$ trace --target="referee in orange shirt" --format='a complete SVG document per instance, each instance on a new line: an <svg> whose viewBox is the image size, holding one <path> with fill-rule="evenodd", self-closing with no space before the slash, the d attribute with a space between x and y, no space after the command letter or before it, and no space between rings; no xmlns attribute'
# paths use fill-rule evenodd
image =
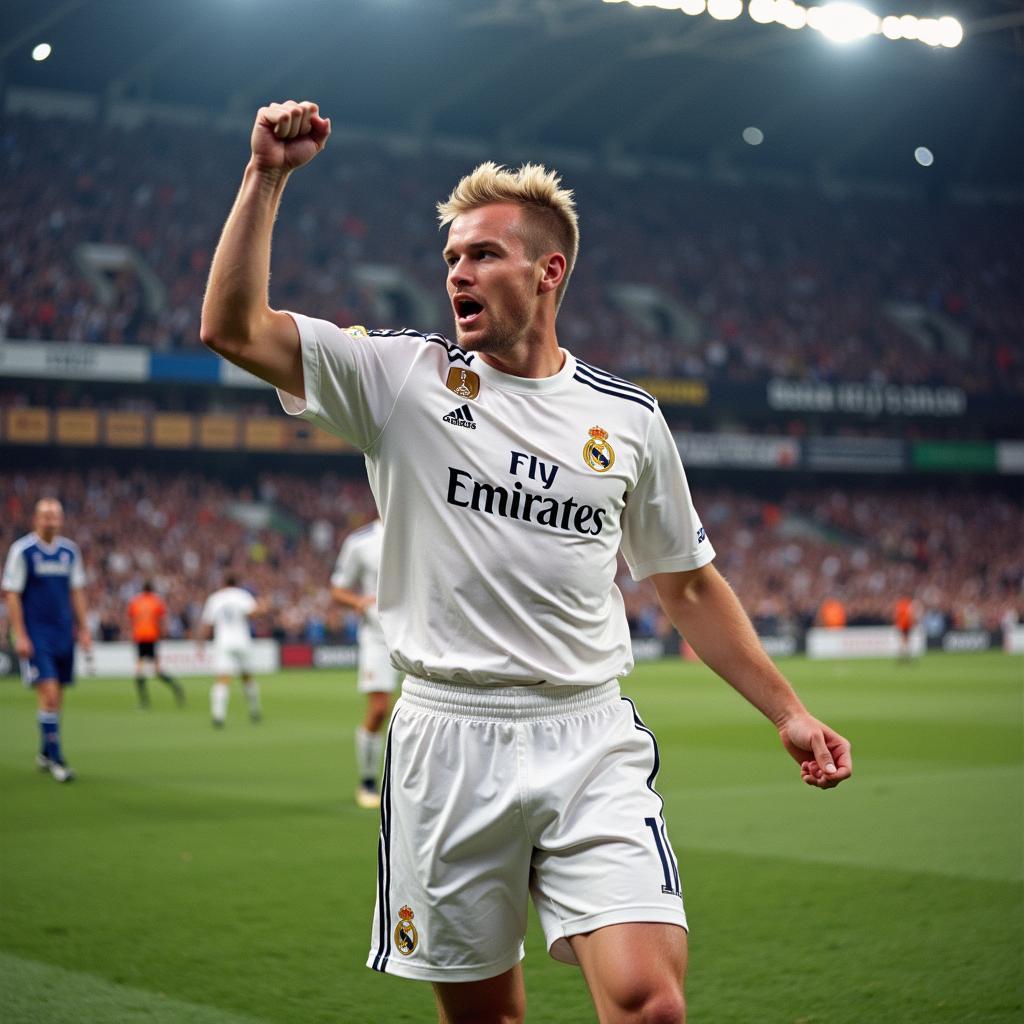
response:
<svg viewBox="0 0 1024 1024"><path fill-rule="evenodd" d="M132 636L137 648L137 655L135 680L140 709L148 709L150 704L146 683L146 662L152 662L154 674L172 689L179 707L185 704L185 692L180 683L161 669L157 648L157 644L162 635L167 609L163 599L153 591L152 583L147 580L143 585L142 592L134 597L129 603L127 611L131 622Z"/></svg>

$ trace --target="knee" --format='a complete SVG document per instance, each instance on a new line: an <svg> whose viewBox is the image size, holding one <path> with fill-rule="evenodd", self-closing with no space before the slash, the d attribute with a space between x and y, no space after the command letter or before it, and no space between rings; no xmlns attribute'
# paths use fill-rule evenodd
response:
<svg viewBox="0 0 1024 1024"><path fill-rule="evenodd" d="M685 1024L686 1014L685 1000L681 989L674 985L663 985L652 990L644 987L621 993L618 1001L618 1012L614 1019L625 1024Z"/></svg>

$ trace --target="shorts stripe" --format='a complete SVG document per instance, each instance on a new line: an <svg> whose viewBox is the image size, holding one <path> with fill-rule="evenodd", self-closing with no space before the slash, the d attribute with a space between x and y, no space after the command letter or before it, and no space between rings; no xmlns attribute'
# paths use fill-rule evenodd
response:
<svg viewBox="0 0 1024 1024"><path fill-rule="evenodd" d="M627 697L622 697L632 708L635 728L649 736L653 745L654 761L652 770L647 780L647 786L658 798L660 802L659 816L660 820L660 840L657 826L653 819L645 819L645 823L650 826L655 836L655 841L665 867L666 887L670 891L681 895L680 879L678 865L667 836L663 812L664 808L664 799L653 786L660 768L660 753L655 735L642 721L632 700Z"/></svg>
<svg viewBox="0 0 1024 1024"><path fill-rule="evenodd" d="M658 853L661 860L664 876L664 891L673 890L673 881L668 859L666 856L665 849L662 843L662 837L659 833L659 828L657 820L651 817L645 818L645 823L651 830Z"/></svg>
<svg viewBox="0 0 1024 1024"><path fill-rule="evenodd" d="M388 731L381 791L381 817L380 836L378 848L378 895L379 927L378 950L371 969L384 973L390 954L390 879L391 777L392 730L398 714L397 710L392 716Z"/></svg>

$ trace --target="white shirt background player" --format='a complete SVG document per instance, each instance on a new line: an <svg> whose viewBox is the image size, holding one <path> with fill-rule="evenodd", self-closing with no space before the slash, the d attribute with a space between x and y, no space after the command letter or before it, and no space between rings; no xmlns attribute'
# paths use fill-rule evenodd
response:
<svg viewBox="0 0 1024 1024"><path fill-rule="evenodd" d="M259 688L251 673L252 633L249 618L259 610L259 604L250 592L238 586L234 577L228 577L225 587L211 594L206 600L200 618L200 652L202 648L202 636L213 633L213 668L216 675L210 694L211 721L216 729L225 726L229 702L231 678L237 674L241 680L248 705L250 721L257 723L262 719Z"/></svg>
<svg viewBox="0 0 1024 1024"><path fill-rule="evenodd" d="M332 597L338 603L359 613L357 688L368 697L363 721L355 730L355 749L359 783L356 793L356 803L369 810L381 806L377 781L383 745L383 726L388 714L391 696L398 686L399 674L392 664L377 609L377 594L383 527L379 518L350 533L342 544L330 582Z"/></svg>
<svg viewBox="0 0 1024 1024"><path fill-rule="evenodd" d="M374 337L270 309L267 299L271 231L288 175L320 153L331 130L313 102L261 107L251 137L252 156L214 258L200 335L207 345L279 388L286 408L350 439L363 450L385 532L378 597L386 637L407 677L389 729L382 794L377 903L370 967L433 982L443 1020L514 1022L526 1015L520 959L527 886L532 890L553 956L579 961L603 1024L637 1020L682 1021L687 942L678 873L655 790L658 748L629 702L619 698L617 678L632 665L620 596L614 586L614 556L619 544L637 578L651 575L665 611L701 657L768 717L807 784L828 789L852 774L848 741L809 714L765 653L729 586L709 563L713 553L692 507L679 458L658 407L642 390L573 359L558 343L554 321L579 246L575 209L554 175L534 166L510 173L487 163L462 180L441 210L450 226L444 256L459 345L411 332Z"/></svg>

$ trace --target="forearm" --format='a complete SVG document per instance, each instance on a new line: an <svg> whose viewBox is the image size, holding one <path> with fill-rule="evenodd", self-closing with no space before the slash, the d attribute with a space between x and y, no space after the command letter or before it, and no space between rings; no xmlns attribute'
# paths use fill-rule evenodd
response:
<svg viewBox="0 0 1024 1024"><path fill-rule="evenodd" d="M80 632L88 632L87 606L85 601L84 590L81 588L74 588L71 592L72 605L75 615L77 627Z"/></svg>
<svg viewBox="0 0 1024 1024"><path fill-rule="evenodd" d="M9 591L5 594L8 617L16 641L27 637L20 593Z"/></svg>
<svg viewBox="0 0 1024 1024"><path fill-rule="evenodd" d="M363 595L347 589L335 586L331 588L331 594L334 601L341 606L348 608L360 613L364 610L366 603Z"/></svg>
<svg viewBox="0 0 1024 1024"><path fill-rule="evenodd" d="M692 573L667 575L655 578L656 587L667 615L704 663L725 680L778 727L793 715L806 710L789 683L766 654L749 619L729 585L711 565Z"/></svg>
<svg viewBox="0 0 1024 1024"><path fill-rule="evenodd" d="M200 334L204 343L229 358L243 354L245 342L253 336L269 311L268 289L272 230L288 175L285 170L258 170L251 161L244 173L241 187L226 222L214 256L203 306Z"/></svg>

